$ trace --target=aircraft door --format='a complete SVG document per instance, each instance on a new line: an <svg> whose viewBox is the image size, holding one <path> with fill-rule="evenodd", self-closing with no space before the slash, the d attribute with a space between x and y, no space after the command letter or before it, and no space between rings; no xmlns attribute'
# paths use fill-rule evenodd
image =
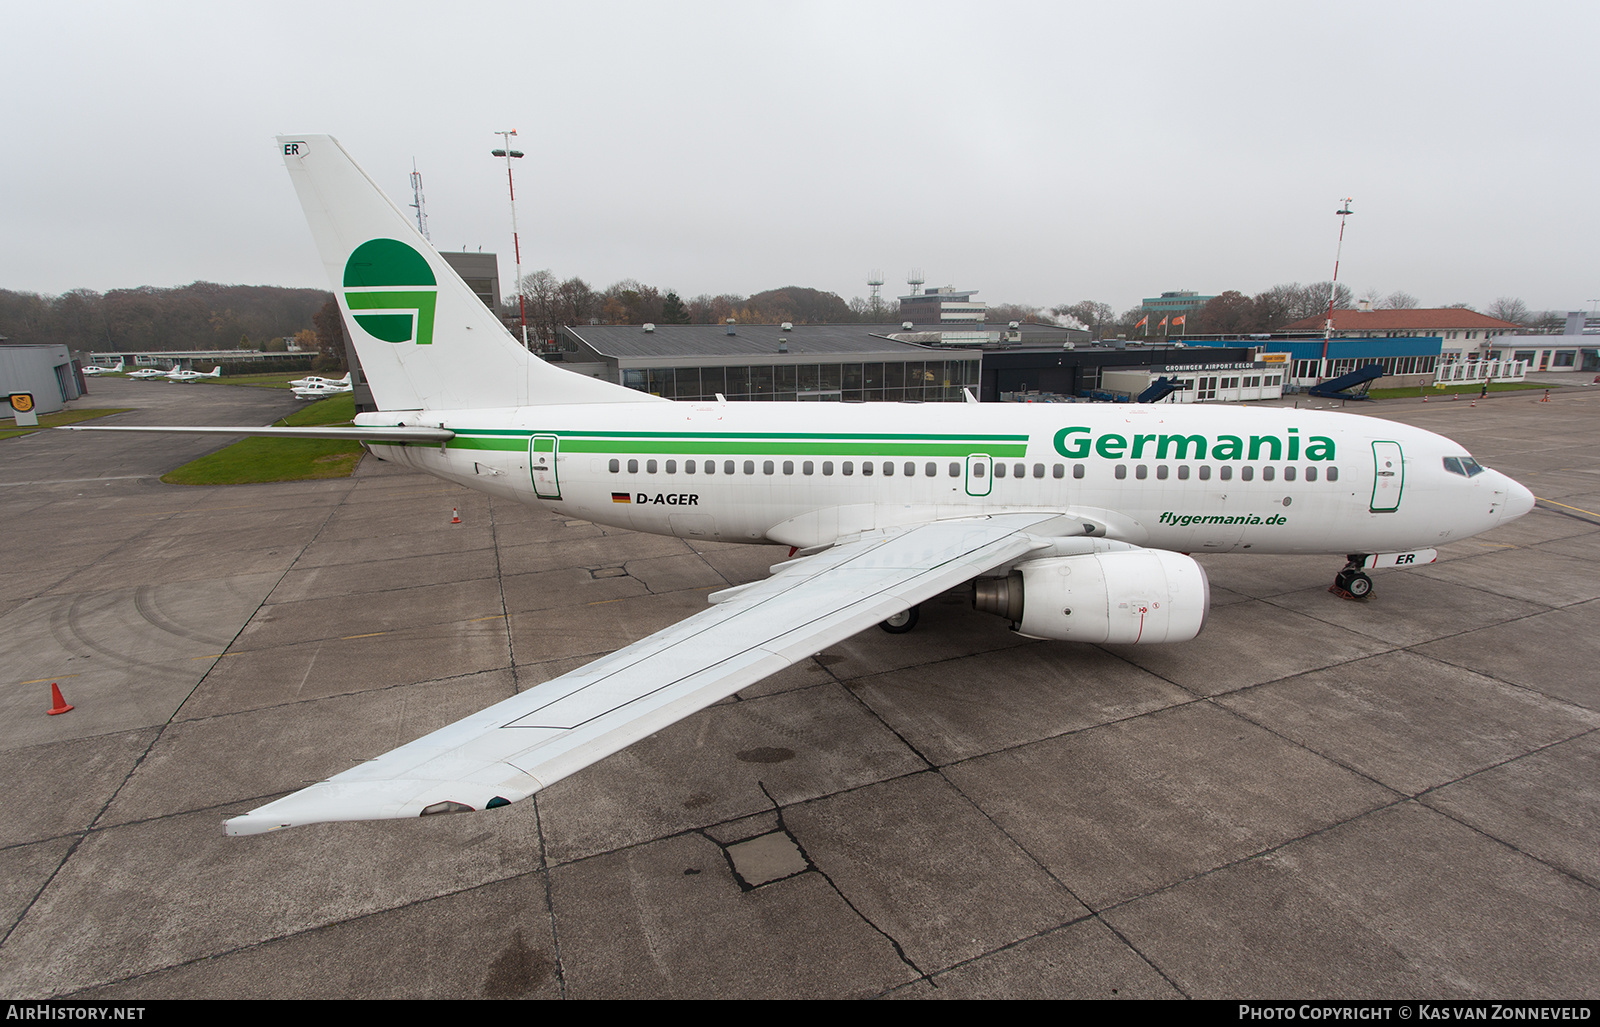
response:
<svg viewBox="0 0 1600 1027"><path fill-rule="evenodd" d="M1403 456L1400 445L1394 442L1376 441L1372 444L1375 463L1374 485L1369 510L1373 512L1393 512L1397 510L1401 500L1404 478Z"/></svg>
<svg viewBox="0 0 1600 1027"><path fill-rule="evenodd" d="M989 495L992 490L992 460L988 454L975 454L967 457L965 479L967 495L981 497Z"/></svg>
<svg viewBox="0 0 1600 1027"><path fill-rule="evenodd" d="M557 470L558 440L554 435L535 435L530 438L530 446L529 457L531 478L536 496L543 499L561 499Z"/></svg>

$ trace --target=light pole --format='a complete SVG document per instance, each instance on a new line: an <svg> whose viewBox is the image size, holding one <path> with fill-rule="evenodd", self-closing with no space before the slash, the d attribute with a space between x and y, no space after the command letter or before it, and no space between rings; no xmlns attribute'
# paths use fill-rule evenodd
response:
<svg viewBox="0 0 1600 1027"><path fill-rule="evenodd" d="M515 275L514 286L518 294L522 339L525 349L529 348L526 322L525 301L521 288L520 249L516 221L514 187L511 159L524 157L523 152L510 148L509 139L517 134L514 130L493 133L501 135L505 141L505 148L492 150L492 155L506 159L511 208L514 246Z"/></svg>
<svg viewBox="0 0 1600 1027"><path fill-rule="evenodd" d="M1341 208L1336 212L1340 217L1340 230L1332 282L1330 286L1330 295L1320 363L1318 370L1319 380L1328 377L1327 358L1328 349L1334 328L1333 314L1337 287L1337 278L1340 259L1342 255L1342 242L1346 219L1352 212L1350 208L1352 198L1344 198L1341 203Z"/></svg>

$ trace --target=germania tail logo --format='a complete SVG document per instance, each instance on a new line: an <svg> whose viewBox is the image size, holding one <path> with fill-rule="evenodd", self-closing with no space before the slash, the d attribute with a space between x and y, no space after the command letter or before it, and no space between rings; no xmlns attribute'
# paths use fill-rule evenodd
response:
<svg viewBox="0 0 1600 1027"><path fill-rule="evenodd" d="M411 246L393 239L379 238L370 240L355 249L347 261L343 282L345 300L356 324L365 332L380 340L392 343L415 342L419 345L431 345L437 299L437 281L426 259Z"/></svg>

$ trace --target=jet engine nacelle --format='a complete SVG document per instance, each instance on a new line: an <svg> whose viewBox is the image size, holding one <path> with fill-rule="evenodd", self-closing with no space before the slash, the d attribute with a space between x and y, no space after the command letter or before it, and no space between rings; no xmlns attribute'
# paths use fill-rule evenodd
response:
<svg viewBox="0 0 1600 1027"><path fill-rule="evenodd" d="M1185 641L1197 636L1209 612L1209 584L1203 568L1189 556L1157 550L1134 549L1033 560L1021 564L1006 578L979 579L975 582L974 607L1010 619L1020 634L1036 638L1097 643L1148 643Z"/></svg>

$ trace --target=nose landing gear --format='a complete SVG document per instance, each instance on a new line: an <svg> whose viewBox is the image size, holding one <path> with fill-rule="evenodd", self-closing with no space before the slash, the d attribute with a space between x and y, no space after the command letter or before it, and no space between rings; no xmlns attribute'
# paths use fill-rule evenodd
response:
<svg viewBox="0 0 1600 1027"><path fill-rule="evenodd" d="M1328 590L1344 599L1356 600L1365 599L1372 595L1373 585L1371 579L1362 568L1369 554L1348 554L1347 564L1336 576L1334 584Z"/></svg>

